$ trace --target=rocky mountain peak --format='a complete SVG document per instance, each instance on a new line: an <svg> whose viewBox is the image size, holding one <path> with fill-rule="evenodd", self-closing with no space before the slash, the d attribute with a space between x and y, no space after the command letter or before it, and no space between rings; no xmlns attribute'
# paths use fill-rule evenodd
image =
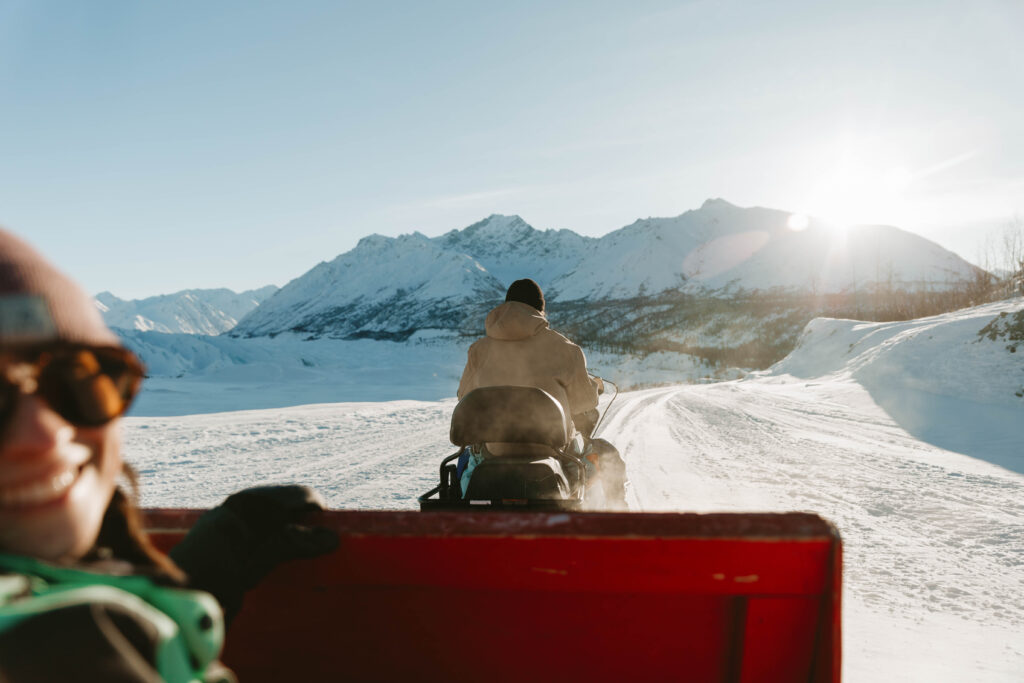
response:
<svg viewBox="0 0 1024 683"><path fill-rule="evenodd" d="M707 198L700 207L700 210L727 209L738 209L739 207L721 198Z"/></svg>

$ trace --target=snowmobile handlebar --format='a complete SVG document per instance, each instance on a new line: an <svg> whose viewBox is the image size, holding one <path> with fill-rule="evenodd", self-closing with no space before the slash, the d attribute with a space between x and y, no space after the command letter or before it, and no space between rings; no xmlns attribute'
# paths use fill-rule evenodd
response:
<svg viewBox="0 0 1024 683"><path fill-rule="evenodd" d="M598 394L600 395L604 393L604 384L610 384L614 390L612 397L606 405L604 410L591 432L592 437L596 435L606 416L611 405L617 397L619 391L618 387L613 381L602 378L588 369L588 373L598 382L599 387Z"/></svg>

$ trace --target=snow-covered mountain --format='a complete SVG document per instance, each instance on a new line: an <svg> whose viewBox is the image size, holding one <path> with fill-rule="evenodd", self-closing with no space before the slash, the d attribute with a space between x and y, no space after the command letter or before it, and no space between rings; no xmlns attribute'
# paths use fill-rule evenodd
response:
<svg viewBox="0 0 1024 683"><path fill-rule="evenodd" d="M562 313L560 324L592 330L591 337L601 339L610 328L662 332L683 322L663 302L683 296L725 299L754 294L801 294L856 293L869 290L922 291L947 288L970 280L978 269L954 254L925 239L893 227L873 226L836 230L812 218L802 230L791 229L789 212L763 208L742 208L714 198L697 209L673 218L646 218L599 238L586 238L567 230L537 230L517 216L493 215L466 228L431 239L418 233L392 238L376 235L362 239L355 249L315 268L292 282L241 321L231 334L250 337L291 331L336 338L404 339L416 330L432 328L478 332L484 311L500 299L511 280L530 276L543 286L554 314ZM786 333L793 337L810 317L802 317ZM594 311L603 308L607 314L595 318Z"/></svg>
<svg viewBox="0 0 1024 683"><path fill-rule="evenodd" d="M953 253L922 237L890 226L862 226L839 230L812 218L804 228L795 231L789 224L792 213L773 209L737 207L722 199L709 199L700 208L673 218L647 218L591 242L576 267L552 283L553 300L564 301L587 299L624 299L672 290L716 294L739 291L799 290L826 293L847 292L881 283L902 290L941 288L973 278L976 268Z"/></svg>
<svg viewBox="0 0 1024 683"><path fill-rule="evenodd" d="M376 235L363 238L354 249L328 262L322 262L302 276L292 281L241 321L231 333L235 336L261 336L290 331L340 338L404 339L421 328L458 328L470 312L477 312L482 302L492 301L504 294L504 285L469 255L447 249L419 233L392 238Z"/></svg>
<svg viewBox="0 0 1024 683"><path fill-rule="evenodd" d="M599 240L581 236L569 230L536 230L518 216L492 215L482 221L460 230L453 230L433 241L448 250L469 255L506 287L514 280L529 277L543 284L552 282L575 267L588 246Z"/></svg>
<svg viewBox="0 0 1024 683"><path fill-rule="evenodd" d="M566 230L537 231L517 216L493 215L462 230L454 230L432 240L419 233L392 238L374 235L361 239L355 249L319 265L292 282L242 322L232 333L236 336L258 336L293 331L343 338L403 339L419 328L459 329L467 319L475 320L486 306L501 298L511 280L528 276L547 283L575 265L587 244L594 240Z"/></svg>
<svg viewBox="0 0 1024 683"><path fill-rule="evenodd" d="M124 300L107 291L96 295L95 302L108 326L125 329L171 333L214 335L223 333L234 327L240 319L277 291L277 286L269 285L262 288L237 293L226 288L214 289L193 289L135 300Z"/></svg>

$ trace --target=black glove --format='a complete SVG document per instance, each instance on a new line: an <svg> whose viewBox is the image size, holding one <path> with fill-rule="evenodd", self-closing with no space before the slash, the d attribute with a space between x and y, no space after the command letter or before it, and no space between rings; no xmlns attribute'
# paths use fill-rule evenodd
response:
<svg viewBox="0 0 1024 683"><path fill-rule="evenodd" d="M224 608L226 621L230 621L240 609L244 593L254 587L279 563L293 559L313 557L333 551L339 545L336 533L328 528L304 526L301 521L312 512L324 509L323 499L311 488L295 485L252 487L229 496L223 504L205 513L184 538L170 553L171 558L188 574L190 586L213 594Z"/></svg>

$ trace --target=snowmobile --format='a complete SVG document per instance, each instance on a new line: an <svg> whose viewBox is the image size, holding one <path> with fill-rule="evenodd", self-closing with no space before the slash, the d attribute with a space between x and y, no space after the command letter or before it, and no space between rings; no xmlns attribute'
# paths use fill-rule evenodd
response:
<svg viewBox="0 0 1024 683"><path fill-rule="evenodd" d="M421 511L465 509L471 507L542 510L577 510L604 493L595 484L598 453L615 447L604 439L592 439L585 455L579 455L582 443L574 444L572 423L559 402L549 393L536 387L518 386L494 386L475 389L464 396L453 411L449 440L460 449L440 462L440 484L418 498ZM478 449L487 456L487 444L500 443L503 451L499 457L483 457L473 468L463 491L462 470L457 462L468 448Z"/></svg>

